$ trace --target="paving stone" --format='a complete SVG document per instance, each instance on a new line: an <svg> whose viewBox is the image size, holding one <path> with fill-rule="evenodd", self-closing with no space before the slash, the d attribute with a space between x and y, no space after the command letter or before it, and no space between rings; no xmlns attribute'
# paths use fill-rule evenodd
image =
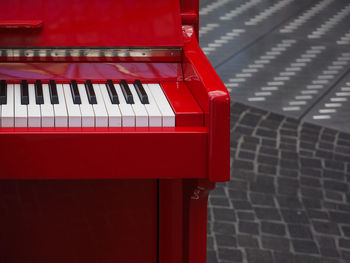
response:
<svg viewBox="0 0 350 263"><path fill-rule="evenodd" d="M295 263L320 263L320 259L321 260L319 257L307 255L298 255L298 253L295 257Z"/></svg>
<svg viewBox="0 0 350 263"><path fill-rule="evenodd" d="M240 234L238 235L237 236L238 244L240 247L249 248L259 248L258 239L250 235L244 235Z"/></svg>
<svg viewBox="0 0 350 263"><path fill-rule="evenodd" d="M254 205L269 206L275 207L274 197L270 194L257 193L251 192L249 196L251 201Z"/></svg>
<svg viewBox="0 0 350 263"><path fill-rule="evenodd" d="M338 201L343 201L344 197L343 199L343 194L338 192L328 191L326 191L325 194L325 198L328 199Z"/></svg>
<svg viewBox="0 0 350 263"><path fill-rule="evenodd" d="M278 157L274 157L266 155L263 155L259 154L258 159L257 159L259 164L260 163L268 165L273 165L273 166L277 165L279 160Z"/></svg>
<svg viewBox="0 0 350 263"><path fill-rule="evenodd" d="M287 223L296 223L307 224L309 221L305 212L303 211L297 210L293 210L281 209L281 212L284 219Z"/></svg>
<svg viewBox="0 0 350 263"><path fill-rule="evenodd" d="M277 147L277 141L274 139L272 139L262 138L262 142L261 144L265 146L273 147Z"/></svg>
<svg viewBox="0 0 350 263"><path fill-rule="evenodd" d="M299 199L293 196L278 196L277 199L279 206L279 207L284 208L295 208L297 209L302 207L302 205Z"/></svg>
<svg viewBox="0 0 350 263"><path fill-rule="evenodd" d="M239 160L235 159L237 160L234 160L233 167L235 169L252 170L253 170L254 166L252 161Z"/></svg>
<svg viewBox="0 0 350 263"><path fill-rule="evenodd" d="M321 248L320 249L320 254L325 257L331 257L336 258L340 257L340 255L337 249Z"/></svg>
<svg viewBox="0 0 350 263"><path fill-rule="evenodd" d="M263 220L272 220L276 221L281 219L281 217L278 209L272 208L258 207L254 207L255 212L258 219Z"/></svg>
<svg viewBox="0 0 350 263"><path fill-rule="evenodd" d="M229 202L227 198L211 197L210 196L210 201L211 205L216 206L223 206L228 207L230 206Z"/></svg>
<svg viewBox="0 0 350 263"><path fill-rule="evenodd" d="M246 190L247 190L248 186L248 183L244 181L232 179L228 182L228 187L232 189L236 189L241 191Z"/></svg>
<svg viewBox="0 0 350 263"><path fill-rule="evenodd" d="M292 224L288 224L288 230L292 238L303 239L313 239L313 235L312 234L309 226L308 225Z"/></svg>
<svg viewBox="0 0 350 263"><path fill-rule="evenodd" d="M342 238L340 239L339 240L339 246L343 248L350 249L350 239L346 239Z"/></svg>
<svg viewBox="0 0 350 263"><path fill-rule="evenodd" d="M229 196L231 199L238 200L246 200L248 199L247 195L247 191L233 190L230 189L229 192Z"/></svg>
<svg viewBox="0 0 350 263"><path fill-rule="evenodd" d="M272 254L270 251L258 249L246 249L248 263L269 263L273 262L273 259Z"/></svg>
<svg viewBox="0 0 350 263"><path fill-rule="evenodd" d="M330 214L330 217L332 221L339 223L350 224L350 213L340 212L331 211L329 214Z"/></svg>
<svg viewBox="0 0 350 263"><path fill-rule="evenodd" d="M255 153L247 151L241 150L240 150L238 154L238 157L241 159L254 160L255 158Z"/></svg>
<svg viewBox="0 0 350 263"><path fill-rule="evenodd" d="M251 210L252 208L251 203L247 201L238 200L234 200L233 199L232 204L234 208L234 209L239 210Z"/></svg>
<svg viewBox="0 0 350 263"><path fill-rule="evenodd" d="M349 188L349 185L347 183L343 183L335 181L329 180L324 180L324 186L325 188L330 190L337 191L347 192Z"/></svg>
<svg viewBox="0 0 350 263"><path fill-rule="evenodd" d="M207 253L207 263L218 263L217 254L216 256L216 251L214 251L208 250Z"/></svg>
<svg viewBox="0 0 350 263"><path fill-rule="evenodd" d="M303 197L302 202L305 208L310 209L321 209L322 207L321 202L322 201L318 199L304 198Z"/></svg>
<svg viewBox="0 0 350 263"><path fill-rule="evenodd" d="M321 199L325 198L324 197L323 190L321 189L314 188L301 186L300 191L301 189L301 194L305 197Z"/></svg>
<svg viewBox="0 0 350 263"><path fill-rule="evenodd" d="M292 240L292 243L295 251L301 253L318 254L319 252L316 243L312 241L304 240Z"/></svg>
<svg viewBox="0 0 350 263"><path fill-rule="evenodd" d="M318 168L322 168L322 164L320 160L321 159L311 158L301 158L300 161L301 161L301 165L304 167Z"/></svg>
<svg viewBox="0 0 350 263"><path fill-rule="evenodd" d="M246 113L240 122L241 124L254 127L257 126L257 125L261 119L261 116L255 115L256 114L251 114L247 113L247 115Z"/></svg>
<svg viewBox="0 0 350 263"><path fill-rule="evenodd" d="M263 234L262 239L262 244L263 248L268 249L270 249L276 251L289 251L290 249L290 241L286 238L280 237L264 236Z"/></svg>
<svg viewBox="0 0 350 263"><path fill-rule="evenodd" d="M341 254L343 259L346 260L347 263L349 259L350 261L350 252L345 250L341 250Z"/></svg>
<svg viewBox="0 0 350 263"><path fill-rule="evenodd" d="M339 229L337 224L332 222L313 221L312 221L312 224L314 228L317 233L330 234L339 235Z"/></svg>
<svg viewBox="0 0 350 263"><path fill-rule="evenodd" d="M295 178L296 177L299 175L299 170L289 169L280 168L280 174L278 175L282 176L286 176Z"/></svg>
<svg viewBox="0 0 350 263"><path fill-rule="evenodd" d="M238 210L237 215L239 220L246 221L254 221L255 219L255 214L251 212L239 211Z"/></svg>
<svg viewBox="0 0 350 263"><path fill-rule="evenodd" d="M302 175L310 176L315 177L321 177L323 169L318 169L302 167L300 170Z"/></svg>
<svg viewBox="0 0 350 263"><path fill-rule="evenodd" d="M214 213L214 216L215 220L222 221L229 221L231 222L236 221L235 215L233 211L231 209L223 208L215 208L213 209Z"/></svg>
<svg viewBox="0 0 350 263"><path fill-rule="evenodd" d="M231 262L242 262L242 253L240 250L236 249L222 248L220 248L218 249L219 259L223 260L227 260Z"/></svg>
<svg viewBox="0 0 350 263"><path fill-rule="evenodd" d="M215 236L216 243L218 247L235 247L237 246L237 242L235 237L230 235L226 235L218 234Z"/></svg>
<svg viewBox="0 0 350 263"><path fill-rule="evenodd" d="M261 230L264 234L265 233L273 235L283 236L286 234L285 225L283 224L270 222L262 221L261 224Z"/></svg>
<svg viewBox="0 0 350 263"><path fill-rule="evenodd" d="M250 186L250 190L255 192L270 193L270 194L275 192L274 179L273 177L260 175L259 177L258 175L256 182L253 182Z"/></svg>
<svg viewBox="0 0 350 263"><path fill-rule="evenodd" d="M302 176L300 179L300 184L303 185L311 187L321 187L321 183L319 178L310 177Z"/></svg>
<svg viewBox="0 0 350 263"><path fill-rule="evenodd" d="M259 234L259 225L256 223L251 222L247 221L239 221L238 226L240 232L242 233L255 234L255 235Z"/></svg>
<svg viewBox="0 0 350 263"><path fill-rule="evenodd" d="M318 244L319 247L321 248L336 249L336 245L335 238L332 236L316 236L316 240Z"/></svg>
<svg viewBox="0 0 350 263"><path fill-rule="evenodd" d="M325 167L329 169L338 170L339 170L343 171L345 167L344 163L342 162L330 160L328 160L327 159L323 162L325 163Z"/></svg>
<svg viewBox="0 0 350 263"><path fill-rule="evenodd" d="M234 131L235 133L243 135L252 135L254 131L254 129L253 128L240 125L236 127Z"/></svg>
<svg viewBox="0 0 350 263"><path fill-rule="evenodd" d="M286 252L281 252L277 251L279 252L274 252L274 262L277 263L295 263L295 258L294 254Z"/></svg>
<svg viewBox="0 0 350 263"><path fill-rule="evenodd" d="M258 166L258 173L262 173L272 175L276 175L277 169L277 167L275 166L273 166L260 164Z"/></svg>
<svg viewBox="0 0 350 263"><path fill-rule="evenodd" d="M279 156L279 152L278 149L273 148L264 146L262 146L261 148L260 146L259 153L261 154L268 155L272 156L277 157Z"/></svg>
<svg viewBox="0 0 350 263"><path fill-rule="evenodd" d="M232 223L214 222L213 229L213 230L215 233L219 233L229 235L234 235L236 233L235 229L235 225Z"/></svg>
<svg viewBox="0 0 350 263"><path fill-rule="evenodd" d="M323 211L321 211L313 209L308 209L307 211L309 218L314 219L327 220L329 217L327 212Z"/></svg>

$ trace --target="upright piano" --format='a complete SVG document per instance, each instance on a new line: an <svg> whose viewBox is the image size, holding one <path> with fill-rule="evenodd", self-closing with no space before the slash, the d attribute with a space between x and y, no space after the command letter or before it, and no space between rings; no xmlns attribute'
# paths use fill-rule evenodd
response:
<svg viewBox="0 0 350 263"><path fill-rule="evenodd" d="M210 190L214 188L216 182L229 181L229 123L230 99L226 89L198 45L198 0L144 0L140 1L120 0L12 0L1 1L0 24L0 263L30 262L41 263L71 262L98 263L122 262L185 263L206 262L207 199Z"/></svg>

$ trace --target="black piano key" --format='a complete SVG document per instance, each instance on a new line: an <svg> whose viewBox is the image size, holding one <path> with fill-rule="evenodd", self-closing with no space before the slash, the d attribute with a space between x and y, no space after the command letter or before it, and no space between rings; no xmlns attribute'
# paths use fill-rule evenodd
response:
<svg viewBox="0 0 350 263"><path fill-rule="evenodd" d="M91 80L87 80L85 84L86 91L88 99L90 104L97 104L96 94L95 93Z"/></svg>
<svg viewBox="0 0 350 263"><path fill-rule="evenodd" d="M21 104L24 105L28 105L29 103L29 99L28 82L26 80L22 80L20 87L21 99Z"/></svg>
<svg viewBox="0 0 350 263"><path fill-rule="evenodd" d="M112 104L119 104L119 99L114 85L112 80L107 80L106 85L107 90Z"/></svg>
<svg viewBox="0 0 350 263"><path fill-rule="evenodd" d="M1 80L0 85L0 105L3 104L7 104L7 85L6 80Z"/></svg>
<svg viewBox="0 0 350 263"><path fill-rule="evenodd" d="M41 80L36 80L35 85L35 92L36 100L36 104L44 104L44 100L43 93L42 84Z"/></svg>
<svg viewBox="0 0 350 263"><path fill-rule="evenodd" d="M149 101L148 96L146 92L143 87L142 82L141 84L140 80L135 80L134 85L135 88L142 104L149 104Z"/></svg>
<svg viewBox="0 0 350 263"><path fill-rule="evenodd" d="M72 80L70 84L71 91L73 100L74 105L75 104L81 104L81 100L79 91L77 83L75 80Z"/></svg>
<svg viewBox="0 0 350 263"><path fill-rule="evenodd" d="M133 96L127 83L125 80L122 80L120 83L121 89L125 98L126 102L129 104L134 104L134 101Z"/></svg>
<svg viewBox="0 0 350 263"><path fill-rule="evenodd" d="M49 89L51 104L59 104L59 102L57 88L56 84L54 80L50 80L49 83Z"/></svg>

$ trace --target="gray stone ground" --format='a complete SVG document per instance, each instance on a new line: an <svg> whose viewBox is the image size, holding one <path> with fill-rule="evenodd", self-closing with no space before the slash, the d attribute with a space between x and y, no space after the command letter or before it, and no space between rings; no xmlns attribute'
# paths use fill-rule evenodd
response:
<svg viewBox="0 0 350 263"><path fill-rule="evenodd" d="M210 196L208 219L208 262L291 263L331 263L350 262L350 196L349 192L350 170L350 135L264 111L237 103L231 103L231 182L219 183Z"/></svg>
<svg viewBox="0 0 350 263"><path fill-rule="evenodd" d="M208 209L208 262L285 263L341 263L350 262L350 194L349 190L350 172L350 134L336 129L327 128L322 123L312 124L301 118L286 117L289 115L277 112L265 106L260 108L252 103L244 103L244 96L238 101L232 95L231 116L231 181L217 184L217 188L210 194ZM257 59L260 54L258 50L271 48L263 38L276 28L280 28L299 15L319 4L325 4L324 10L319 12L327 12L328 4L333 8L340 8L349 2L334 0L312 0L308 1L290 0L246 0L221 0L217 1L203 0L201 4L201 45L226 84L234 67L239 68ZM270 6L278 6L278 2L291 4L266 17L254 28L249 28L239 21L248 21L265 10L276 10ZM214 43L234 27L245 29L243 34L239 31L232 33L240 35L232 42L226 42L216 47ZM228 21L218 18L231 11L232 20ZM308 43L309 39L295 38L300 42ZM277 70L282 66L278 63L270 67ZM253 84L260 86L258 78ZM251 48L245 55L244 50ZM321 43L328 48L329 44ZM229 89L236 94L237 90ZM344 15L348 20L350 15Z"/></svg>

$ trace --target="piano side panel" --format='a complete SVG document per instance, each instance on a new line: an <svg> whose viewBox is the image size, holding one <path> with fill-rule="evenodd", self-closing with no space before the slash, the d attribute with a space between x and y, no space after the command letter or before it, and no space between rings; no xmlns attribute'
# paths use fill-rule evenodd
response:
<svg viewBox="0 0 350 263"><path fill-rule="evenodd" d="M53 79L58 82L67 82L72 79L79 81L84 81L88 78L97 82L99 81L104 83L107 79L118 80L122 79L129 80L139 79L143 81L174 81L182 79L182 71L180 63L156 63L152 62L146 63L125 62L113 63L74 62L70 63L44 62L26 62L20 63L2 62L0 65L0 79L4 79L10 82L18 82L24 79L33 81L37 79L47 82L51 79Z"/></svg>
<svg viewBox="0 0 350 263"><path fill-rule="evenodd" d="M226 88L202 51L195 37L193 27L184 32L185 41L183 62L184 80L187 86L204 112L205 116L205 126L209 128L208 157L208 175L210 180L215 181L226 181L230 179L230 99L229 94Z"/></svg>
<svg viewBox="0 0 350 263"><path fill-rule="evenodd" d="M207 132L205 128L180 128L111 128L91 129L87 128L37 129L12 129L0 129L0 146L2 150L0 178L45 179L107 178L207 178Z"/></svg>
<svg viewBox="0 0 350 263"><path fill-rule="evenodd" d="M35 180L0 180L0 261L6 263L28 262L45 263L74 263L78 262L91 263L140 262L157 263L157 185L156 180L55 180L48 181Z"/></svg>

